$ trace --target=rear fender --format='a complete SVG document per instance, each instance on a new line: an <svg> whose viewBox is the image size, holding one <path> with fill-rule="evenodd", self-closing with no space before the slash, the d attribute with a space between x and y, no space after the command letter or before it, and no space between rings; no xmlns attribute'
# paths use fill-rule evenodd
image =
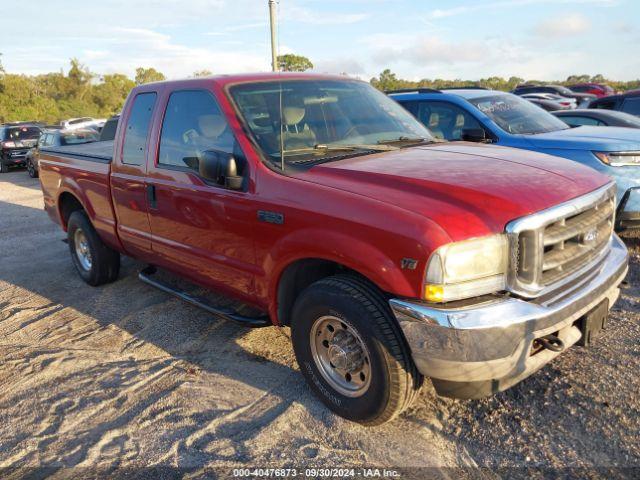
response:
<svg viewBox="0 0 640 480"><path fill-rule="evenodd" d="M123 248L117 235L116 228L116 224L110 204L110 196L104 197L105 191L94 191L89 188L89 196L73 177L63 176L61 185L58 191L57 204L57 211L63 231L67 232L67 221L64 217L62 209L62 199L64 194L70 194L79 202L100 237L106 245L120 252L123 252ZM102 205L101 210L104 214L99 214L94 204L96 200L100 202L106 202L110 205ZM105 215L105 213L111 213L111 216Z"/></svg>

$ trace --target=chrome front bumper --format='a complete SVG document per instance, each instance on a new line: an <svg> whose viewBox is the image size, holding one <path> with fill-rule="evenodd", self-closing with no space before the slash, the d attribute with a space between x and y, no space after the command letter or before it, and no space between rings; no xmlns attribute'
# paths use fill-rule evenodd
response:
<svg viewBox="0 0 640 480"><path fill-rule="evenodd" d="M479 398L506 389L530 375L561 353L545 349L532 355L533 340L549 334L556 334L564 343L565 349L575 344L581 337L581 331L574 323L606 299L613 305L619 294L618 286L625 277L628 266L628 252L622 241L614 234L608 253L596 266L562 288L562 292L553 292L533 300L526 300L513 297L491 298L462 306L451 307L398 299L390 299L390 305L404 333L417 368L423 375L431 377L437 392L442 395L460 398Z"/></svg>

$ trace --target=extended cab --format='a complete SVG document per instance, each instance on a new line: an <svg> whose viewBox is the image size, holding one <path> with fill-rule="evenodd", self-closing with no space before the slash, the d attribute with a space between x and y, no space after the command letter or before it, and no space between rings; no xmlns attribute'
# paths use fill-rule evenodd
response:
<svg viewBox="0 0 640 480"><path fill-rule="evenodd" d="M71 257L81 277L94 286L117 279L121 253L150 264L140 274L141 279L219 316L251 326L290 326L295 353L302 372L317 395L337 414L371 425L389 420L409 405L427 375L439 394L470 399L498 392L518 382L576 343L587 345L602 327L627 270L627 250L613 231L616 187L607 177L581 165L537 153L486 145L438 142L408 112L366 83L341 77L298 74L261 74L193 79L136 86L125 103L111 151L109 142L40 149L40 175L47 212L67 233ZM237 308L222 307L157 278L156 269L166 270L237 301Z"/></svg>

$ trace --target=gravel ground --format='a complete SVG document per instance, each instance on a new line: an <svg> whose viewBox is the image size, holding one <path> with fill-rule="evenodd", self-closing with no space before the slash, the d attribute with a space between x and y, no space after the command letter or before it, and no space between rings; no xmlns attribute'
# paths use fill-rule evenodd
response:
<svg viewBox="0 0 640 480"><path fill-rule="evenodd" d="M640 238L625 237L632 252L631 272L603 337L590 349L573 348L527 380L508 391L480 401L459 401L437 398L428 384L416 405L395 422L369 430L331 415L310 393L297 369L286 330L271 328L248 330L217 320L136 280L140 264L125 258L119 282L95 289L82 284L72 267L61 230L43 213L39 184L20 170L0 176L0 469L2 477L23 477L34 468L49 467L36 476L61 478L97 475L156 477L183 475L201 479L234 467L387 467L400 469L403 478L595 477L600 476L636 478L640 475L640 333L639 312Z"/></svg>

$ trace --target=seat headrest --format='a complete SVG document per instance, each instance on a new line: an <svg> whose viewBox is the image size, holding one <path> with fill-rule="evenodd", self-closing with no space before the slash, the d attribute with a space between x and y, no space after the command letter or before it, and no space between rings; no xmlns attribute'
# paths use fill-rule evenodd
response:
<svg viewBox="0 0 640 480"><path fill-rule="evenodd" d="M214 114L206 114L198 117L198 126L203 136L207 138L216 138L220 136L226 128L227 124L226 120L222 115Z"/></svg>
<svg viewBox="0 0 640 480"><path fill-rule="evenodd" d="M286 125L295 125L301 122L305 115L306 111L304 107L298 106L284 106L283 109L283 118Z"/></svg>
<svg viewBox="0 0 640 480"><path fill-rule="evenodd" d="M437 113L431 113L429 119L429 127L434 127L438 126L439 122L439 114Z"/></svg>
<svg viewBox="0 0 640 480"><path fill-rule="evenodd" d="M464 126L465 122L465 119L463 114L458 114L456 117L456 119L455 126L459 128Z"/></svg>

